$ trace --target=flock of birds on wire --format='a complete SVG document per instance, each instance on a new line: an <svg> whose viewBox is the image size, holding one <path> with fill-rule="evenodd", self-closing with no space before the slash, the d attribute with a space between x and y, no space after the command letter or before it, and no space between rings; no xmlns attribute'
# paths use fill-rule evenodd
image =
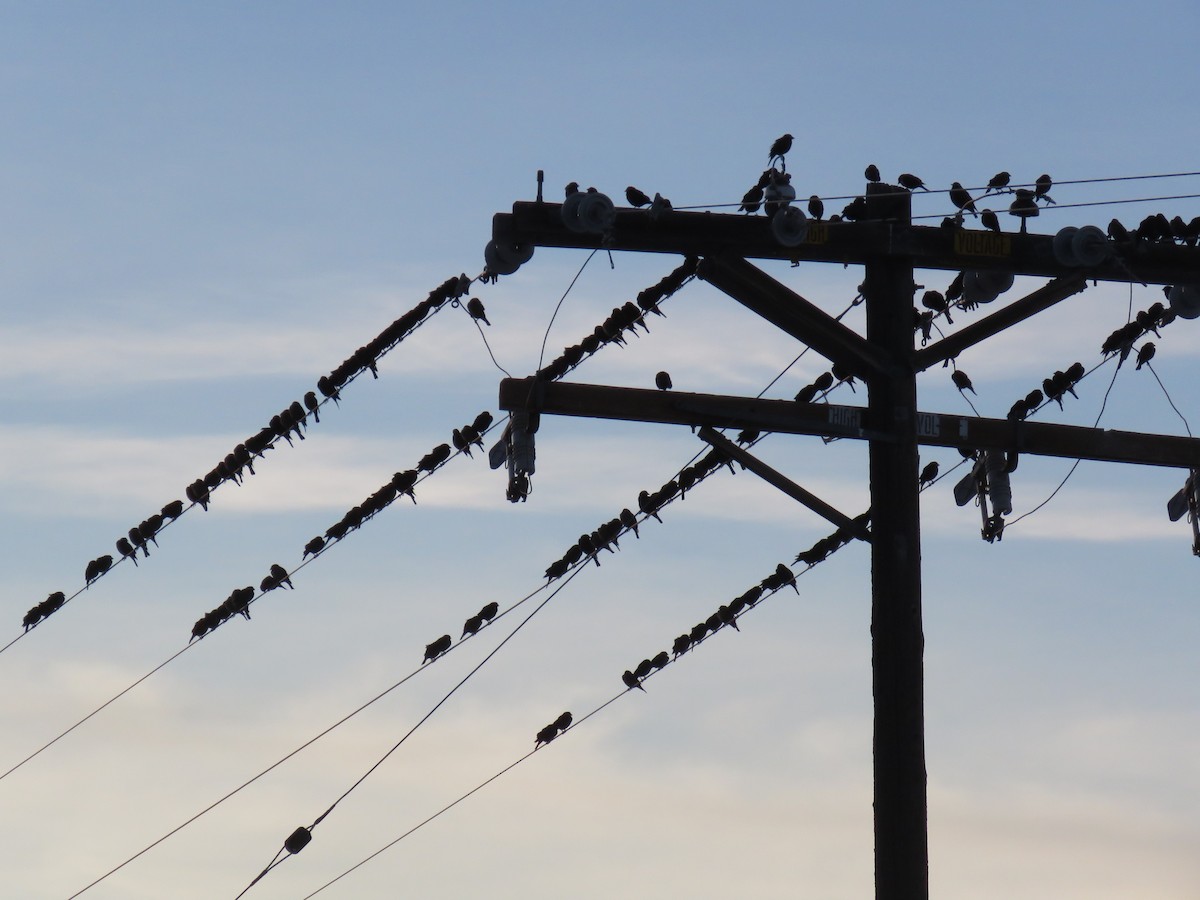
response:
<svg viewBox="0 0 1200 900"><path fill-rule="evenodd" d="M378 379L376 361L449 300L458 305L473 281L463 275L448 280L318 382L317 388L281 410L263 428L239 444L208 473L187 486L185 494L190 502L207 510L212 491L228 480L240 484L278 440L304 440L309 420L320 422L320 406L328 400L338 404L341 388L368 369ZM631 531L640 539L639 523L652 517L661 523L660 510L724 464L734 473L733 460L715 446L655 491L641 490L636 501L642 520L628 507L583 535L544 571L549 583L591 560L599 567L601 552L620 549L619 539ZM433 474L457 452L470 457L492 425L492 415L485 410L424 456L411 468L400 472L304 547L302 561L320 554L404 495L416 503L414 488L423 475ZM664 315L657 306L695 275L699 259L688 256L683 264L623 306L614 307L607 320L536 373L541 380L558 379L607 343L621 344L640 327L648 333L647 314ZM644 690L643 681L726 626L740 631L738 618L768 595L791 586L799 595L796 573L782 562L768 575L674 639L670 651L662 650L621 673L625 690ZM1014 195L1008 212L1024 220L1038 214L1038 203L1053 204L1050 175L1037 178L1032 190L1013 186L1007 171L990 178L983 196L975 198L956 181L947 193L959 212L942 222L944 227L961 228L964 212L979 217L984 228L1001 231L995 212L975 205L990 196ZM281 588L294 589L289 570L272 562L256 593L253 585L238 588L193 625L192 640L201 638L237 614L250 619L249 606L257 597ZM1179 242L1194 247L1200 238L1200 216L1187 223L1160 215L1147 217L1133 230L1112 219L1108 237L1116 243ZM792 135L783 135L770 148L768 168L741 200L740 212L774 214L787 203L770 200L771 189L790 184L785 158L792 146ZM1113 332L1100 348L1103 357L1118 356L1118 369L1130 355L1136 343L1174 320L1175 314L1159 301ZM1021 421L1050 401L1060 405L1087 373L1078 361L1050 375L1009 409L1008 419ZM138 564L138 553L147 558L161 530L185 512L184 501L175 499L119 537L115 545L120 558ZM974 307L963 296L963 273L959 273L945 292L926 291L914 313L914 326L927 341L938 316L952 323L951 312ZM857 536L868 538L869 511L797 554L793 563L813 567ZM853 377L835 365L795 393L797 402L813 402L844 382L853 388ZM56 590L26 613L22 624L26 632L69 602L64 592ZM494 600L464 621L459 641L472 637L501 614ZM535 733L535 750L553 741L574 724L569 710ZM657 213L671 208L670 200L629 187L625 196L631 205ZM90 561L85 568L85 589L114 566L114 557L107 553ZM453 647L453 637L446 633L425 646L422 665L435 661ZM866 198L858 197L827 221L858 221L866 216ZM968 375L955 364L950 374L954 386L964 395L976 392ZM471 297L462 304L473 320L490 326L482 301ZM929 190L919 177L906 172L896 179L905 191ZM1136 355L1137 370L1150 363L1156 345L1144 340ZM919 473L922 488L938 478L938 462L930 462ZM808 201L809 214L823 221L825 204L814 194ZM739 444L753 444L763 436L749 428L738 435ZM657 388L672 390L670 374L660 371L655 378ZM881 182L879 170L872 164L864 173L869 182ZM297 853L307 840L284 848ZM572 182L567 195L579 189Z"/></svg>

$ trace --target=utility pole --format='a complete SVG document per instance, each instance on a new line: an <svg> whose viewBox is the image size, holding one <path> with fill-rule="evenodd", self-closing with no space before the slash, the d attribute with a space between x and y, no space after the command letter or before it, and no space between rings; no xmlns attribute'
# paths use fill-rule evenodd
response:
<svg viewBox="0 0 1200 900"><path fill-rule="evenodd" d="M916 378L912 310L914 283L912 259L898 255L882 255L866 262L863 289L867 342L883 353L889 370L868 375L868 418L884 427L888 434L869 441L869 467L872 529L871 560L872 586L871 634L874 711L874 808L876 895L879 900L928 897L928 870L926 776L924 743L923 634L922 622ZM911 224L910 196L890 197L890 216L903 225ZM871 184L866 198L869 205L875 200Z"/></svg>
<svg viewBox="0 0 1200 900"><path fill-rule="evenodd" d="M921 412L917 406L916 374L1086 289L1086 280L1192 285L1200 281L1200 249L1148 242L1119 249L1091 244L1072 257L1061 235L1007 234L912 225L910 193L897 186L868 184L862 221L810 224L801 239L782 241L769 218L662 210L612 209L583 229L565 204L523 202L494 218L492 254L527 261L534 246L672 253L700 257L697 275L867 384L866 408L550 382L544 378L504 379L499 387L502 410L700 425L702 438L717 443L712 428L746 428L867 440L869 445L872 599L871 627L874 710L874 795L876 900L928 900L927 783L924 744L919 445L1040 454L1200 469L1200 439ZM914 348L914 268L1041 276L1053 281L921 350ZM867 333L863 337L746 261L751 258L862 264ZM833 522L851 520L763 466L759 473Z"/></svg>

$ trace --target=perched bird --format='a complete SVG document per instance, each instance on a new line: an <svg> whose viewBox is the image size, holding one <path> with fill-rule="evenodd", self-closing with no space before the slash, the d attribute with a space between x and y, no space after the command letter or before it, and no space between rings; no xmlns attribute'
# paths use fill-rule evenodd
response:
<svg viewBox="0 0 1200 900"><path fill-rule="evenodd" d="M494 601L487 603L479 612L478 616L485 621L490 621L498 614L498 603Z"/></svg>
<svg viewBox="0 0 1200 900"><path fill-rule="evenodd" d="M451 451L449 443L443 443L434 448L419 461L417 466L418 470L431 472L449 459Z"/></svg>
<svg viewBox="0 0 1200 900"><path fill-rule="evenodd" d="M922 179L917 176L910 173L903 173L897 179L898 183L903 187L911 191L919 189L929 191Z"/></svg>
<svg viewBox="0 0 1200 900"><path fill-rule="evenodd" d="M672 648L673 653L676 658L684 653L690 648L692 641L690 634L682 634L675 639Z"/></svg>
<svg viewBox="0 0 1200 900"><path fill-rule="evenodd" d="M111 567L113 563L113 557L107 554L90 561L85 567L85 582L89 585L93 581L108 571Z"/></svg>
<svg viewBox="0 0 1200 900"><path fill-rule="evenodd" d="M625 670L621 677L623 682L629 690L635 688L644 691L645 690L637 676L630 670Z"/></svg>
<svg viewBox="0 0 1200 900"><path fill-rule="evenodd" d="M132 559L136 567L137 564L136 549L125 536L116 540L116 548L122 556Z"/></svg>
<svg viewBox="0 0 1200 900"><path fill-rule="evenodd" d="M483 625L483 619L478 614L467 619L464 623L462 634L460 638L476 634Z"/></svg>
<svg viewBox="0 0 1200 900"><path fill-rule="evenodd" d="M271 564L270 569L270 575L275 581L279 585L285 586L290 589L294 589L294 585L290 580L289 574L285 568L278 564Z"/></svg>
<svg viewBox="0 0 1200 900"><path fill-rule="evenodd" d="M791 150L793 142L793 136L790 134L784 134L775 140L770 147L769 156L769 164L773 164L777 159L782 161L782 157L786 155Z"/></svg>
<svg viewBox="0 0 1200 900"><path fill-rule="evenodd" d="M951 373L951 378L953 383L961 392L970 391L973 393L977 393L973 387L971 380L963 370L959 369L954 369Z"/></svg>
<svg viewBox="0 0 1200 900"><path fill-rule="evenodd" d="M1145 342L1139 349L1137 356L1137 362L1135 370L1139 370L1153 358L1157 349L1153 342Z"/></svg>
<svg viewBox="0 0 1200 900"><path fill-rule="evenodd" d="M650 205L651 199L649 196L634 186L628 186L625 190L625 196L630 205L636 208Z"/></svg>
<svg viewBox="0 0 1200 900"><path fill-rule="evenodd" d="M1007 414L1008 420L1018 421L1023 420L1028 416L1031 411L1030 407L1025 398L1022 398L1014 403Z"/></svg>
<svg viewBox="0 0 1200 900"><path fill-rule="evenodd" d="M764 195L764 188L756 184L744 194L739 210L748 214L756 213L761 207Z"/></svg>
<svg viewBox="0 0 1200 900"><path fill-rule="evenodd" d="M998 234L1002 232L997 215L991 209L984 209L980 217L982 225L986 228Z"/></svg>
<svg viewBox="0 0 1200 900"><path fill-rule="evenodd" d="M999 192L1008 188L1011 178L1010 172L1002 171L992 177L987 184L987 190L990 192Z"/></svg>
<svg viewBox="0 0 1200 900"><path fill-rule="evenodd" d="M864 175L868 182L877 183L881 181L881 175L879 170L875 164L869 164L864 171Z"/></svg>
<svg viewBox="0 0 1200 900"><path fill-rule="evenodd" d="M619 519L622 525L627 529L633 531L636 538L640 539L637 517L627 508L623 508L619 515Z"/></svg>
<svg viewBox="0 0 1200 900"><path fill-rule="evenodd" d="M1053 184L1051 176L1047 174L1043 174L1036 179L1034 197L1035 200L1041 200L1049 204L1055 204L1055 201L1049 196L1048 192Z"/></svg>
<svg viewBox="0 0 1200 900"><path fill-rule="evenodd" d="M967 211L976 216L978 215L974 202L970 195L958 181L953 182L949 193L949 197L952 203L960 210Z"/></svg>
<svg viewBox="0 0 1200 900"><path fill-rule="evenodd" d="M819 222L823 219L825 209L823 202L816 194L810 196L808 203L808 210L810 215Z"/></svg>
<svg viewBox="0 0 1200 900"><path fill-rule="evenodd" d="M566 730L572 725L573 717L569 711L565 711L552 723L560 733Z"/></svg>
<svg viewBox="0 0 1200 900"><path fill-rule="evenodd" d="M937 477L939 470L939 464L936 460L927 464L920 473L919 478L919 487L931 484Z"/></svg>
<svg viewBox="0 0 1200 900"><path fill-rule="evenodd" d="M656 192L648 210L652 219L657 219L662 213L672 210L673 207L669 199Z"/></svg>
<svg viewBox="0 0 1200 900"><path fill-rule="evenodd" d="M487 319L482 301L477 298L469 298L466 305L466 308L471 317L476 320L481 320L485 324L490 326L490 321Z"/></svg>
<svg viewBox="0 0 1200 900"><path fill-rule="evenodd" d="M640 511L646 515L654 517L657 521L662 522L661 518L657 515L658 506L653 498L648 491L643 489L638 496L638 503Z"/></svg>
<svg viewBox="0 0 1200 900"><path fill-rule="evenodd" d="M822 373L814 380L813 385L820 391L828 391L833 385L834 381L834 377L832 372L827 371Z"/></svg>
<svg viewBox="0 0 1200 900"><path fill-rule="evenodd" d="M161 514L164 519L176 519L182 514L184 505L182 500L175 500L168 503L162 507Z"/></svg>
<svg viewBox="0 0 1200 900"><path fill-rule="evenodd" d="M659 371L655 377L655 383L657 388L664 391L672 389L673 385L671 377L666 371Z"/></svg>
<svg viewBox="0 0 1200 900"><path fill-rule="evenodd" d="M537 733L535 737L535 749L552 741L558 734L559 730L553 722L552 724L546 726Z"/></svg>
<svg viewBox="0 0 1200 900"><path fill-rule="evenodd" d="M426 646L423 664L435 659L447 651L451 647L452 641L450 634L446 634Z"/></svg>
<svg viewBox="0 0 1200 900"><path fill-rule="evenodd" d="M579 186L578 182L572 181L567 184L564 189L564 193L565 197L569 197L579 192Z"/></svg>
<svg viewBox="0 0 1200 900"><path fill-rule="evenodd" d="M808 403L812 402L818 392L818 389L815 384L810 384L801 388L795 395L795 401L802 403Z"/></svg>
<svg viewBox="0 0 1200 900"><path fill-rule="evenodd" d="M313 414L315 422L319 423L319 405L315 392L311 391L304 394L303 401L306 409Z"/></svg>
<svg viewBox="0 0 1200 900"><path fill-rule="evenodd" d="M953 324L953 320L950 316L950 307L944 295L936 290L926 290L923 295L921 302L924 307L936 313L944 313L948 323Z"/></svg>
<svg viewBox="0 0 1200 900"><path fill-rule="evenodd" d="M309 541L305 546L302 558L303 559L311 555L315 556L323 550L325 543L324 537L318 536Z"/></svg>

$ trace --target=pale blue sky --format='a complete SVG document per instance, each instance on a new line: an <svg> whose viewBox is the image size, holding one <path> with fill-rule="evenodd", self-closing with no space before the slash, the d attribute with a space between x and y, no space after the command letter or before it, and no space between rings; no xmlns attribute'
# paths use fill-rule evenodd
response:
<svg viewBox="0 0 1200 900"><path fill-rule="evenodd" d="M1048 171L1060 180L1196 171L1194 3L902 5L611 4L585 12L566 5L447 3L413 14L391 4L0 3L0 370L10 388L0 422L0 532L6 572L3 643L48 591L79 588L84 566L451 274L479 272L493 214L533 195L539 167L552 198L572 179L619 197L628 183L687 206L736 202L762 169L775 136L797 135L788 163L801 196L860 192L864 165L978 186L1002 168L1024 182ZM1188 528L1163 512L1184 473L1084 463L1053 502L991 546L978 539L978 511L954 507L947 480L923 496L931 884L937 897L1193 899L1200 890L1196 573ZM869 553L852 545L746 616L740 634L724 633L321 897L865 897L872 888ZM13 897L68 897L413 669L426 645L492 599L507 607L543 582L542 571L576 539L672 476L702 445L684 428L546 419L529 503L505 503L504 479L479 460L455 460L418 489L419 506L396 504L296 576L295 593L274 593L0 784L0 870ZM307 540L495 401L499 373L464 312L446 308L354 385L300 446L273 451L256 476L172 525L140 568L122 565L0 657L0 772L8 768L180 648L196 618L277 562L294 568ZM527 752L538 729L569 708L579 717L621 690L619 675L830 531L827 525L746 473L717 475L581 575L316 830L312 844L247 896L300 898ZM511 617L84 896L101 898L234 897L297 825L310 823L501 639ZM701 282L684 287L642 340L598 354L570 380L645 386L665 367L682 390L757 394L800 349ZM1098 362L1102 339L1126 319L1129 289L1102 285L962 356L984 415L996 416L1056 368ZM488 307L492 351L514 376L532 372L552 313L586 254L542 249L515 275L475 291ZM554 356L675 265L675 258L594 257L555 319L546 348ZM866 447L775 436L755 452L852 515L866 507ZM1124 367L1107 404L1105 427L1185 433L1154 379ZM1180 320L1163 333L1154 365L1189 423L1199 423L1197 324ZM833 314L851 302L862 272L815 265L769 271ZM1172 214L1200 214L1194 201L1045 211L1032 230ZM1200 192L1194 178L1056 187L1059 204ZM1068 464L1025 459L1012 484L1017 515L1052 492ZM1043 419L1090 425L1099 411L1111 364L1081 385L1080 398ZM969 413L940 368L921 376L922 408ZM769 394L788 398L826 366L810 353ZM939 195L915 198L916 215L945 214ZM1135 310L1162 298L1157 288L1133 287ZM941 289L951 273L924 272L917 280ZM957 453L927 450L948 469Z"/></svg>

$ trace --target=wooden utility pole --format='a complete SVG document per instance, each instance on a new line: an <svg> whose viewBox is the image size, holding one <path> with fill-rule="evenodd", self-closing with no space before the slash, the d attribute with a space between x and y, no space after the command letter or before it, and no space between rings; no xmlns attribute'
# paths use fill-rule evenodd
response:
<svg viewBox="0 0 1200 900"><path fill-rule="evenodd" d="M869 463L872 531L871 558L872 588L871 634L874 711L874 807L876 893L878 900L903 900L928 897L927 811L923 697L923 650L916 385L912 304L914 285L912 259L891 253L867 261L863 286L867 342L885 356L887 371L868 374L868 419L882 424L885 435L869 441ZM888 213L902 225L910 224L910 198L906 193L901 204L890 198ZM876 199L868 192L868 205Z"/></svg>
<svg viewBox="0 0 1200 900"><path fill-rule="evenodd" d="M587 234L565 224L560 203L516 203L512 213L494 217L494 239L510 247L564 247L675 253L700 257L697 275L867 384L866 408L556 383L539 378L502 380L499 392L501 409L708 426L706 440L720 444L712 428L731 427L869 440L870 515L871 541L876 900L928 900L927 792L924 746L921 557L918 484L920 444L1200 468L1200 440L918 411L916 373L954 357L965 349L1086 289L1086 280L1194 284L1200 280L1200 249L1145 242L1079 264L1063 262L1050 236L913 226L909 194L898 186L867 185L866 215L862 222L814 223L799 245L782 245L765 217L618 208L602 230ZM914 268L1011 273L1052 278L1046 285L919 351L914 347ZM746 261L750 258L863 264L866 335L860 335ZM758 473L833 522L852 522L764 465Z"/></svg>

